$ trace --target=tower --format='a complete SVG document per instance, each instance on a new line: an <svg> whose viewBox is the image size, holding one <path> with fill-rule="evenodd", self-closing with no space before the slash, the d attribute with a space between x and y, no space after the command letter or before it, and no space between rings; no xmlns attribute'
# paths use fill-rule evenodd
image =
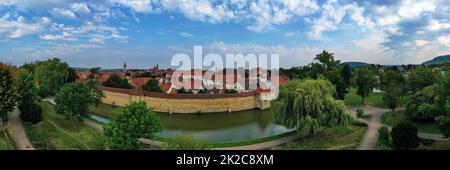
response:
<svg viewBox="0 0 450 170"><path fill-rule="evenodd" d="M127 66L125 61L123 67L123 72L126 73L127 71Z"/></svg>

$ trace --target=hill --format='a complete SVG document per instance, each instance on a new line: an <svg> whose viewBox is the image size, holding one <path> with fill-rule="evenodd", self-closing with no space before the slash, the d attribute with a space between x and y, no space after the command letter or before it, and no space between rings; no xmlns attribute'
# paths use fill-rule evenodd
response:
<svg viewBox="0 0 450 170"><path fill-rule="evenodd" d="M444 62L445 61L450 62L450 55L445 55L443 56L439 56L434 58L434 59L424 62L423 64L427 65L436 64L440 64Z"/></svg>
<svg viewBox="0 0 450 170"><path fill-rule="evenodd" d="M359 67L368 66L372 65L364 62L345 62L341 64L347 64L352 67Z"/></svg>

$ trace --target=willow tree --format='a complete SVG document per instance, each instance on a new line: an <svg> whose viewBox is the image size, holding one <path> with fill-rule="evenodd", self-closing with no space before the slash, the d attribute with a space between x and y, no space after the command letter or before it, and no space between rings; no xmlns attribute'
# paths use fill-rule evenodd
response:
<svg viewBox="0 0 450 170"><path fill-rule="evenodd" d="M346 110L344 103L340 100L336 100L331 96L334 94L335 90L334 86L330 83L324 80L295 80L297 81L292 81L280 88L280 92L277 100L274 101L272 105L272 112L276 123L286 126L288 128L295 128L299 134L308 135L315 134L323 128L342 125L347 125L353 122L353 118Z"/></svg>

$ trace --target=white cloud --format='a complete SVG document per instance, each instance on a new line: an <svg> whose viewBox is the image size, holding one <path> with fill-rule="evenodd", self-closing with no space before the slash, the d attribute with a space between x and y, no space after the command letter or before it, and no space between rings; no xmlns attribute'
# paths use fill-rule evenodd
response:
<svg viewBox="0 0 450 170"><path fill-rule="evenodd" d="M72 11L60 8L53 8L53 13L57 15L58 16L66 18L75 19L76 17L76 16Z"/></svg>
<svg viewBox="0 0 450 170"><path fill-rule="evenodd" d="M445 46L449 48L450 48L450 35L446 35L438 37L438 39L437 39L440 44Z"/></svg>
<svg viewBox="0 0 450 170"><path fill-rule="evenodd" d="M190 33L183 32L179 34L181 35L181 36L189 38L194 37L194 35Z"/></svg>
<svg viewBox="0 0 450 170"><path fill-rule="evenodd" d="M152 8L151 0L110 0L114 3L117 3L131 8L132 9L137 12L142 12L146 13L154 11L153 10L153 6Z"/></svg>
<svg viewBox="0 0 450 170"><path fill-rule="evenodd" d="M71 5L71 9L75 12L87 14L91 12L86 3L74 3Z"/></svg>
<svg viewBox="0 0 450 170"><path fill-rule="evenodd" d="M39 37L44 40L53 41L65 40L68 41L74 41L78 39L76 38L71 34L67 32L63 32L63 34L59 35L40 35Z"/></svg>
<svg viewBox="0 0 450 170"><path fill-rule="evenodd" d="M432 19L427 27L427 30L432 31L438 31L446 29L450 29L450 22L441 22L437 20L433 19Z"/></svg>
<svg viewBox="0 0 450 170"><path fill-rule="evenodd" d="M27 22L25 18L23 16L13 17L8 13L7 13L0 18L0 38L4 37L11 38L19 38L23 36L38 33L44 30L44 26L45 27L50 24L51 20L47 17L43 17L39 18L36 22Z"/></svg>

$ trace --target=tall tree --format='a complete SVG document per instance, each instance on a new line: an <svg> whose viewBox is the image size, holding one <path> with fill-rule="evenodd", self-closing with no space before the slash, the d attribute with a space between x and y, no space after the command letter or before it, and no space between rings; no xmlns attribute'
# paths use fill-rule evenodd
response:
<svg viewBox="0 0 450 170"><path fill-rule="evenodd" d="M71 83L76 82L76 81L78 78L77 73L76 75L76 70L72 68L69 67L67 71L68 71L68 74L67 83Z"/></svg>
<svg viewBox="0 0 450 170"><path fill-rule="evenodd" d="M413 94L417 92L418 92L426 87L438 82L440 78L440 74L435 72L429 68L423 66L412 70L408 76L407 77L407 84L409 89Z"/></svg>
<svg viewBox="0 0 450 170"><path fill-rule="evenodd" d="M306 80L302 81L298 80L294 80L285 85L281 86L279 96L273 103L271 108L276 123L284 125L289 128L296 128L297 132L306 135L315 134L324 127L328 127L340 125L345 125L350 123L354 120L347 111L342 101L333 99L332 95L336 89L328 82L324 80Z"/></svg>
<svg viewBox="0 0 450 170"><path fill-rule="evenodd" d="M117 111L118 116L110 123L104 126L108 146L112 149L141 149L143 146L139 139L141 138L152 139L156 133L161 130L160 120L156 114L152 109L148 108L144 102L133 102L128 105L122 108Z"/></svg>
<svg viewBox="0 0 450 170"><path fill-rule="evenodd" d="M56 113L63 115L66 119L73 120L77 120L82 121L82 118L86 117L89 113L88 109L89 105L94 102L93 96L92 96L89 88L86 84L78 83L71 83L64 85L61 89L57 94L55 98L56 105L55 108Z"/></svg>
<svg viewBox="0 0 450 170"><path fill-rule="evenodd" d="M93 101L96 106L97 106L101 103L101 99L104 97L104 93L103 92L100 88L99 86L100 86L99 82L97 80L100 69L100 67L95 67L97 68L92 68L90 69L90 73L87 77L87 81L86 83L90 89L91 94L93 97L94 101Z"/></svg>
<svg viewBox="0 0 450 170"><path fill-rule="evenodd" d="M395 110L400 104L400 100L402 95L403 97L405 90L405 80L402 74L399 72L393 70L389 70L384 73L383 74L380 79L380 89L384 91L384 94L383 99L387 105L392 111L393 116L395 114Z"/></svg>
<svg viewBox="0 0 450 170"><path fill-rule="evenodd" d="M356 75L355 81L358 88L357 90L357 94L362 97L362 104L365 104L365 98L369 96L369 95L377 85L377 80L373 71L370 70L366 67L362 67L357 70Z"/></svg>
<svg viewBox="0 0 450 170"><path fill-rule="evenodd" d="M8 112L12 111L16 104L16 100L17 100L15 89L13 85L13 79L11 74L12 70L11 66L5 65L0 63L0 121L2 122L7 121L7 116Z"/></svg>
<svg viewBox="0 0 450 170"><path fill-rule="evenodd" d="M66 82L68 78L69 74L68 71L69 67L67 63L63 62L56 58L52 59L50 59L46 61L39 62L34 70L34 74L36 81L37 79L37 84L39 93L42 97L46 97L55 95L59 90Z"/></svg>
<svg viewBox="0 0 450 170"><path fill-rule="evenodd" d="M40 106L36 104L36 103L39 98L35 84L33 74L32 74L27 70L23 68L18 69L17 80L17 84L16 82L18 101L18 108L19 108L21 112L20 116L23 121L27 122L36 123L40 121L41 119L41 110Z"/></svg>

